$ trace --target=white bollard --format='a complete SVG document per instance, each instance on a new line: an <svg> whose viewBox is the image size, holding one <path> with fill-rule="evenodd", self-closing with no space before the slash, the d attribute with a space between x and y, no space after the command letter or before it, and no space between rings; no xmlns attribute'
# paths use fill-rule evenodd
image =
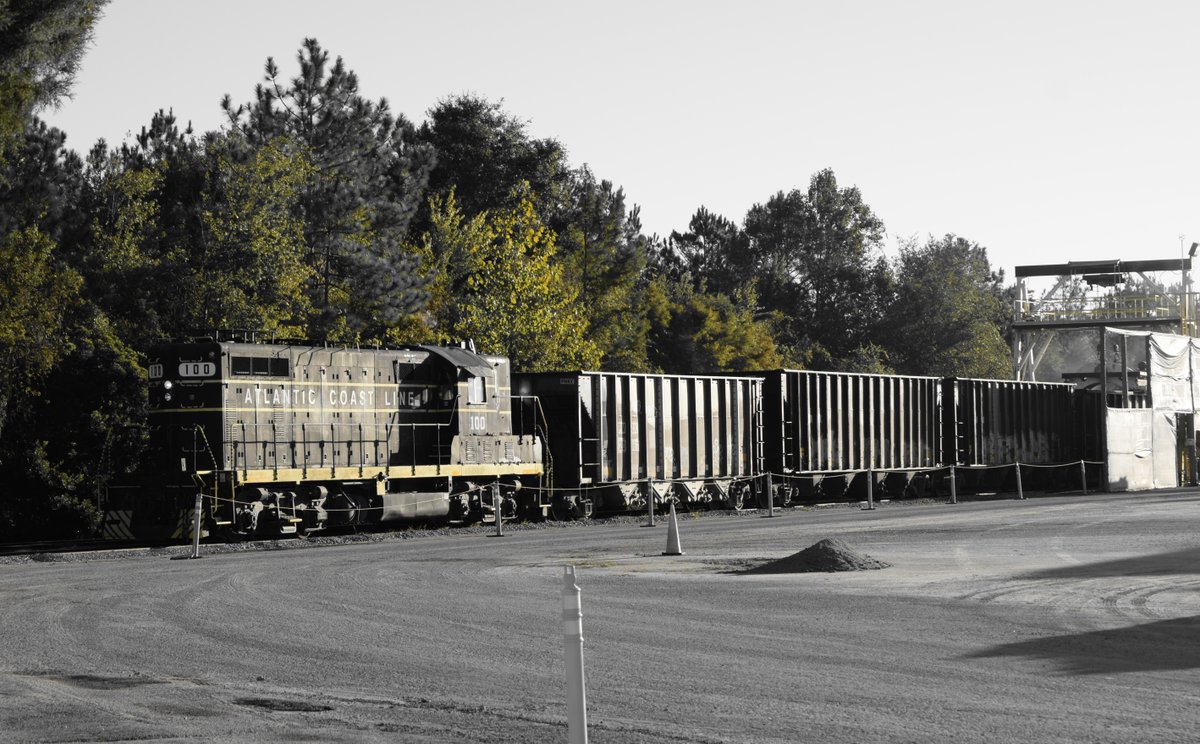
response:
<svg viewBox="0 0 1200 744"><path fill-rule="evenodd" d="M866 474L867 496L867 504L862 510L875 510L874 495L874 483L873 470L869 469Z"/></svg>
<svg viewBox="0 0 1200 744"><path fill-rule="evenodd" d="M500 485L497 481L492 487L493 493L493 504L495 519L495 530L494 537L503 537L503 527L502 504L500 489Z"/></svg>
<svg viewBox="0 0 1200 744"><path fill-rule="evenodd" d="M655 496L653 479L648 479L646 484L648 511L648 522L643 526L650 527L656 527L655 510Z"/></svg>
<svg viewBox="0 0 1200 744"><path fill-rule="evenodd" d="M956 477L956 469L954 465L949 466L950 496L950 504L958 504L957 494Z"/></svg>
<svg viewBox="0 0 1200 744"><path fill-rule="evenodd" d="M1082 491L1083 495L1088 495L1087 484L1087 478L1086 463L1085 459L1080 461L1081 477Z"/></svg>
<svg viewBox="0 0 1200 744"><path fill-rule="evenodd" d="M195 559L201 558L199 552L199 548L202 518L202 509L203 495L201 491L197 491L195 502L195 509L193 527L193 551L190 558Z"/></svg>
<svg viewBox="0 0 1200 744"><path fill-rule="evenodd" d="M1015 470L1017 494L1017 498L1020 500L1025 500L1021 472L1021 467L1019 463L1015 463Z"/></svg>
<svg viewBox="0 0 1200 744"><path fill-rule="evenodd" d="M576 583L575 566L564 566L563 608L562 613L564 633L564 647L567 677L568 739L569 744L587 744L587 723L583 652L582 618L580 588Z"/></svg>

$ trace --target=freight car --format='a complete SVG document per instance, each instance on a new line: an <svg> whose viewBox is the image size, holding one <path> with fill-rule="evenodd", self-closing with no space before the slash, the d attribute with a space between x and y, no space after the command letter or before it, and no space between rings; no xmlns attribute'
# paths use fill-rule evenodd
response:
<svg viewBox="0 0 1200 744"><path fill-rule="evenodd" d="M1095 450L1088 444L1098 438L1088 400L1082 401L1070 384L790 370L764 372L764 435L765 469L778 477L771 487L776 504L860 495L866 490L866 478L874 477L874 486L900 494L908 490L917 476L958 465L964 478L969 469L1014 464L1049 465L1075 461ZM997 477L1009 477L1009 471L997 471Z"/></svg>
<svg viewBox="0 0 1200 744"><path fill-rule="evenodd" d="M205 528L238 536L274 536L316 531L329 527L432 519L477 520L493 514L492 483L502 483L503 508L512 515L539 516L550 504L540 501L543 453L538 437L513 433L509 360L465 349L428 346L387 349L298 344L264 344L211 340L167 344L149 352L149 453L141 472L109 488L104 507L107 536L174 539L190 534L190 512L197 490L206 496Z"/></svg>
<svg viewBox="0 0 1200 744"><path fill-rule="evenodd" d="M652 494L656 504L672 500L685 508L718 504L739 509L745 504L762 469L762 377L752 376L695 376L581 372L516 374L515 383L524 413L518 418L526 435L539 431L545 436L553 469L553 513L558 516L643 510Z"/></svg>

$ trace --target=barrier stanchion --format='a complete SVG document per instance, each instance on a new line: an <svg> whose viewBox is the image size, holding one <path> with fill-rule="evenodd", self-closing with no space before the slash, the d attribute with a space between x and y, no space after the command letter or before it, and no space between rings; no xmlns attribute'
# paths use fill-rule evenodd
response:
<svg viewBox="0 0 1200 744"><path fill-rule="evenodd" d="M646 499L647 497L648 520L644 527L656 527L655 508L655 496L653 479L648 479L646 484L647 492Z"/></svg>
<svg viewBox="0 0 1200 744"><path fill-rule="evenodd" d="M575 566L564 566L563 606L562 615L564 630L564 648L567 678L568 738L569 744L588 744L583 649L581 598L580 588L576 583Z"/></svg>
<svg viewBox="0 0 1200 744"><path fill-rule="evenodd" d="M765 492L767 503L767 517L775 517L774 506L774 499L772 479L772 474L768 472L764 475L765 483Z"/></svg>
<svg viewBox="0 0 1200 744"><path fill-rule="evenodd" d="M1016 481L1017 497L1020 501L1025 499L1023 487L1020 462L1014 464Z"/></svg>
<svg viewBox="0 0 1200 744"><path fill-rule="evenodd" d="M190 559L196 559L201 558L199 551L200 535L201 531L203 494L201 491L197 491L195 501L195 508L193 526L193 551Z"/></svg>
<svg viewBox="0 0 1200 744"><path fill-rule="evenodd" d="M500 485L498 482L492 485L493 497L493 504L495 519L495 526L496 530L493 537L503 537L503 524L502 505L500 493Z"/></svg>
<svg viewBox="0 0 1200 744"><path fill-rule="evenodd" d="M958 504L957 494L956 475L956 469L954 465L949 466L950 494L950 504Z"/></svg>
<svg viewBox="0 0 1200 744"><path fill-rule="evenodd" d="M866 474L867 478L867 504L862 510L873 510L876 508L874 502L874 483L873 470L869 469Z"/></svg>
<svg viewBox="0 0 1200 744"><path fill-rule="evenodd" d="M1087 480L1086 461L1081 459L1080 463L1081 479L1082 491L1083 495L1088 495L1087 484Z"/></svg>

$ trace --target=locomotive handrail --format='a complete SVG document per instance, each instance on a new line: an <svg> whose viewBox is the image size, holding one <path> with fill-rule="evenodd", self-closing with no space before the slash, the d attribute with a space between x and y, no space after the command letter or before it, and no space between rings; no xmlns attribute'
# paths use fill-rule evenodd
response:
<svg viewBox="0 0 1200 744"><path fill-rule="evenodd" d="M539 396L514 396L510 394L510 400L515 399L520 401L533 400L538 414L542 420L540 425L536 419L534 422L535 436L540 428L544 446L542 448L543 456L549 462L546 471L550 473L549 480L550 485L544 489L553 492L553 478L554 468L553 455L549 446L549 425ZM522 425L524 415L522 411Z"/></svg>

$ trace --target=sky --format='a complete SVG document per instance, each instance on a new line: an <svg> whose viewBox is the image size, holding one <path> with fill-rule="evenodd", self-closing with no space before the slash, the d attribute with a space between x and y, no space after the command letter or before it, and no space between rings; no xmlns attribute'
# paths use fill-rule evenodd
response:
<svg viewBox="0 0 1200 744"><path fill-rule="evenodd" d="M301 41L312 36L359 75L361 92L420 123L440 99L468 92L499 102L536 137L558 139L573 162L624 188L628 202L639 205L645 233L683 232L699 206L741 223L748 209L781 191L806 188L813 173L831 167L841 186L855 186L887 227L886 250L893 256L902 242L954 233L986 247L993 266L1011 277L1014 266L1098 259L1174 258L1200 234L1200 2L869 0L563 2L559 0L452 1L364 0L112 0L97 26L70 99L42 117L68 134L68 146L85 153L99 137L114 145L132 137L161 108L202 132L223 126L220 99L248 102L270 56L290 78Z"/></svg>

